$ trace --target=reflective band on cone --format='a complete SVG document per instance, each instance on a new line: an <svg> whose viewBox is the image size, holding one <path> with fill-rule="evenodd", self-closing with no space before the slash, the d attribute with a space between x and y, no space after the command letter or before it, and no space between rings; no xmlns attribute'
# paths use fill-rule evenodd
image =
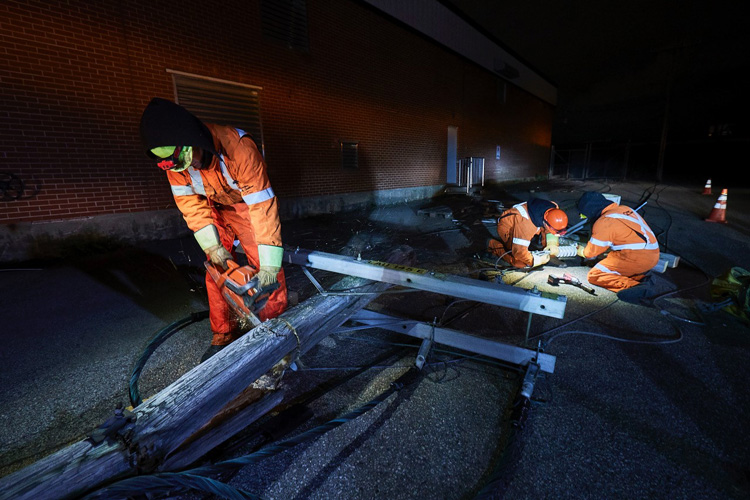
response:
<svg viewBox="0 0 750 500"><path fill-rule="evenodd" d="M709 222L726 223L726 215L727 195L728 189L723 189L721 194L709 215L705 220Z"/></svg>
<svg viewBox="0 0 750 500"><path fill-rule="evenodd" d="M708 179L705 184L704 189L702 193L704 195L708 195L712 194L711 185L711 179Z"/></svg>

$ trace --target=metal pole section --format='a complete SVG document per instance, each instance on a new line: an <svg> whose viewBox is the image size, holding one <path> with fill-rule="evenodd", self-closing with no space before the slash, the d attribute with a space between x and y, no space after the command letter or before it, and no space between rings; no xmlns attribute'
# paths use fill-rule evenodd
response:
<svg viewBox="0 0 750 500"><path fill-rule="evenodd" d="M407 287L509 308L556 318L563 318L567 300L566 296L522 289L507 285L476 280L463 277L433 272L423 269L394 265L376 261L364 261L345 256L300 249L294 251L285 251L284 261L289 263Z"/></svg>
<svg viewBox="0 0 750 500"><path fill-rule="evenodd" d="M424 339L421 345L416 358L415 364L420 371L422 369L426 360L426 357L430 350L432 346L432 339Z"/></svg>
<svg viewBox="0 0 750 500"><path fill-rule="evenodd" d="M530 329L533 315L532 313L529 313L526 330L525 335L525 344L528 344L529 336Z"/></svg>
<svg viewBox="0 0 750 500"><path fill-rule="evenodd" d="M525 366L531 363L537 363L542 372L554 373L556 357L545 353L539 353L530 349L470 335L459 331L435 326L413 320L404 319L373 311L362 309L349 319L355 322L373 328L378 328L425 340L430 340L435 343L490 357L502 361L521 366ZM348 331L349 327L341 327L337 331Z"/></svg>

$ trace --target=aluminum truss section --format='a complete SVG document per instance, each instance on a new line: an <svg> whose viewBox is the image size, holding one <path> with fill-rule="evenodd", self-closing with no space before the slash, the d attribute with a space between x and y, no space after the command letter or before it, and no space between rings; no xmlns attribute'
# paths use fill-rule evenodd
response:
<svg viewBox="0 0 750 500"><path fill-rule="evenodd" d="M531 363L538 364L540 370L549 373L554 373L556 357L545 353L537 353L536 351L473 336L454 330L438 327L424 323L392 316L364 309L356 313L350 320L370 327L383 329L444 345L479 354L520 366L527 366ZM420 349L422 357L421 362L424 363L424 355ZM345 331L347 327L341 327L340 330Z"/></svg>
<svg viewBox="0 0 750 500"><path fill-rule="evenodd" d="M390 264L377 261L364 261L350 257L309 250L299 249L295 251L285 251L284 261L293 264L407 287L509 308L556 318L563 318L567 300L565 296L532 290L526 290L507 285L481 281L458 276L439 273L422 269Z"/></svg>

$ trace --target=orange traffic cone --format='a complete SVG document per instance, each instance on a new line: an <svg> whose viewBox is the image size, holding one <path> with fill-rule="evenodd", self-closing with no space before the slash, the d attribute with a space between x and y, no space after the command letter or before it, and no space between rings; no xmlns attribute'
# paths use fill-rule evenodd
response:
<svg viewBox="0 0 750 500"><path fill-rule="evenodd" d="M708 195L712 194L711 185L711 179L708 179L705 184L704 189L702 193L704 195Z"/></svg>
<svg viewBox="0 0 750 500"><path fill-rule="evenodd" d="M722 189L722 192L712 210L709 215L705 220L709 222L726 223L726 215L727 195L728 189Z"/></svg>

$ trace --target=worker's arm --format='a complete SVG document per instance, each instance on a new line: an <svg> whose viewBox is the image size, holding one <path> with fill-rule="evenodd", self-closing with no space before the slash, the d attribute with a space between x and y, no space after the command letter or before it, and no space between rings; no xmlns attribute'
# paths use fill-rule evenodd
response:
<svg viewBox="0 0 750 500"><path fill-rule="evenodd" d="M509 237L511 240L511 264L519 268L531 266L535 266L535 260L528 248L535 233L529 234L529 231L525 231L520 220L515 223L511 229Z"/></svg>
<svg viewBox="0 0 750 500"><path fill-rule="evenodd" d="M280 270L283 256L280 221L277 199L268 179L266 164L251 137L244 136L233 153L238 170L235 177L243 199L248 206L248 216L255 235L255 239L258 246L260 265L258 276L261 286L265 286L276 282L276 276Z"/></svg>
<svg viewBox="0 0 750 500"><path fill-rule="evenodd" d="M583 257L587 259L593 259L607 251L608 251L612 243L612 234L610 221L599 219L592 228L592 234L583 251Z"/></svg>
<svg viewBox="0 0 750 500"><path fill-rule="evenodd" d="M188 172L177 172L167 171L168 178L176 204L188 226L194 233L196 240L212 262L226 269L226 260L231 259L231 255L221 243L218 231L213 222L210 206L206 197L196 192L191 183Z"/></svg>

